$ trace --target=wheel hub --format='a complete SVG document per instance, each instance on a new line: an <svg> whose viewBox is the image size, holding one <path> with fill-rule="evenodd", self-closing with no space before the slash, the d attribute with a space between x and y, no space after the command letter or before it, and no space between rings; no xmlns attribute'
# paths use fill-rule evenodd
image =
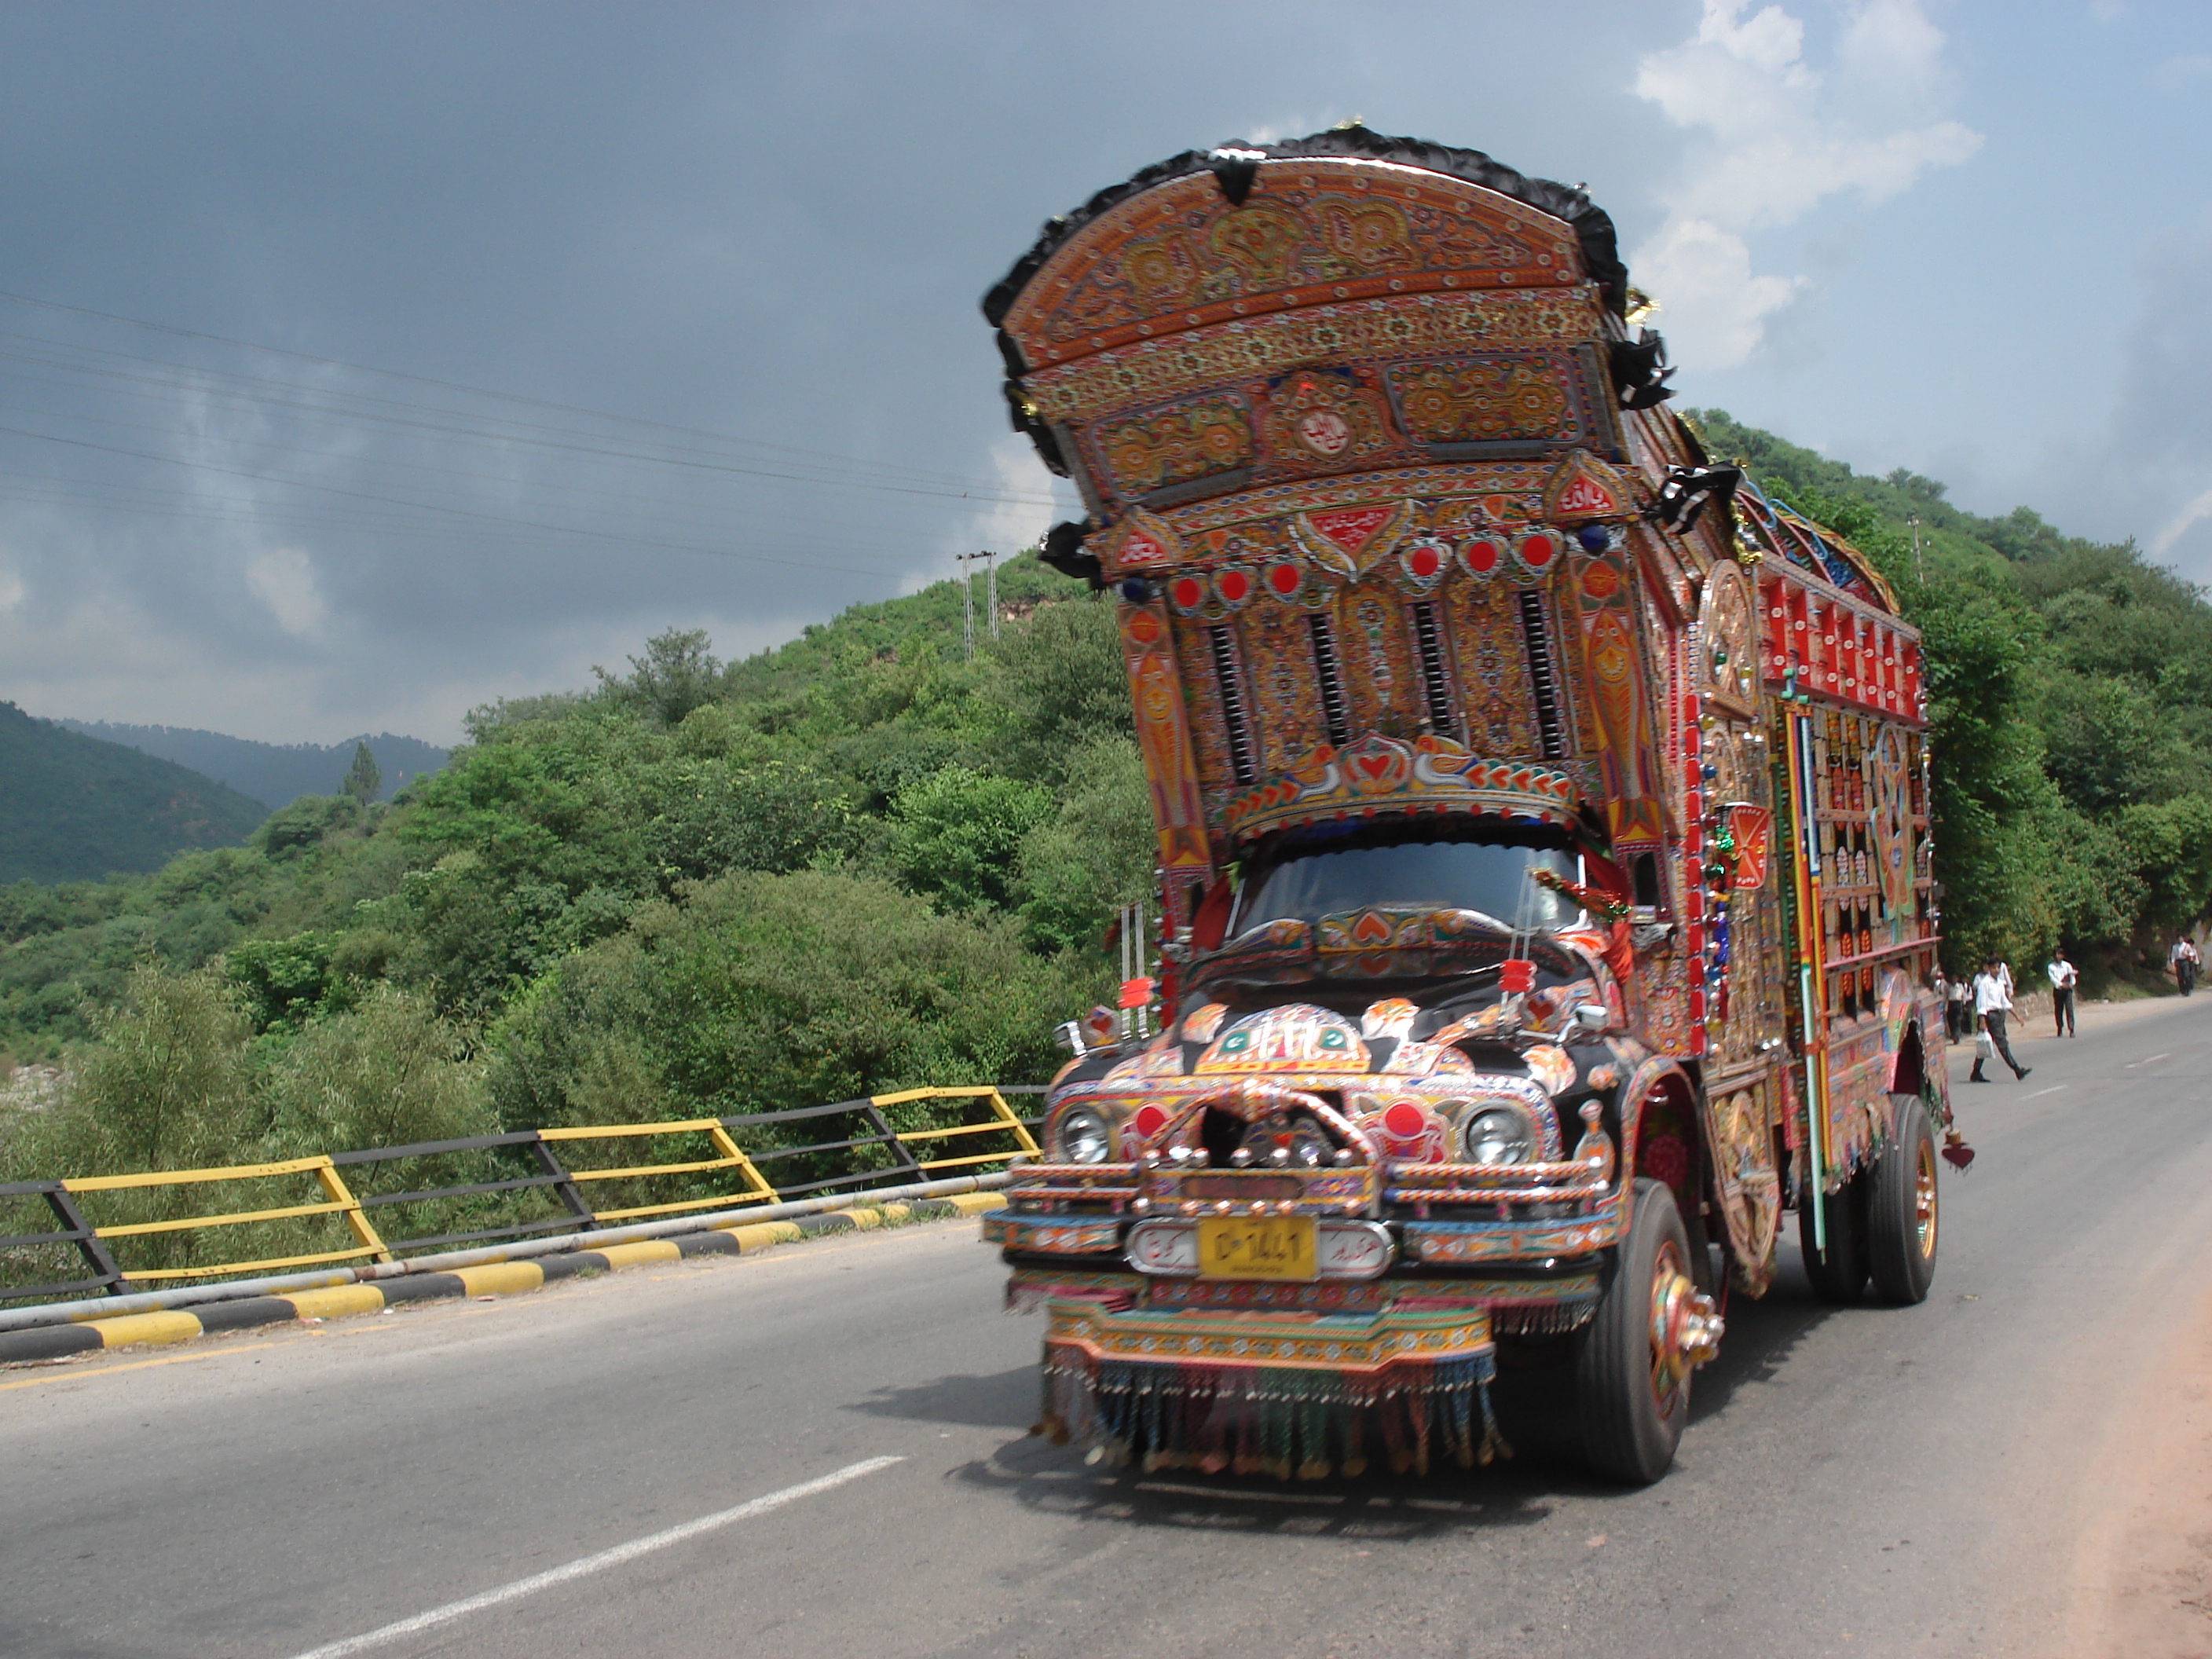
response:
<svg viewBox="0 0 2212 1659"><path fill-rule="evenodd" d="M1654 1272L1650 1330L1654 1364L1654 1383L1662 1390L1681 1383L1693 1369L1715 1358L1725 1325L1712 1297L1698 1291L1670 1246L1662 1251Z"/></svg>
<svg viewBox="0 0 2212 1659"><path fill-rule="evenodd" d="M1938 1224L1937 1175L1933 1145L1923 1140L1916 1157L1914 1174L1914 1234L1916 1245L1923 1258L1932 1258L1936 1250Z"/></svg>

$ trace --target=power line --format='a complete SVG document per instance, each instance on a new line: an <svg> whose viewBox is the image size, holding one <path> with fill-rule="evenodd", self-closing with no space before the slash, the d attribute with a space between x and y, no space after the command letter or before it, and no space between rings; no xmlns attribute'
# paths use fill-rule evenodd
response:
<svg viewBox="0 0 2212 1659"><path fill-rule="evenodd" d="M398 468L474 482L605 497L611 501L661 504L667 497L558 480L545 481L440 465L431 462L363 453L348 457L353 464ZM0 411L159 434L171 434L174 428L96 416L0 403ZM327 457L327 450L289 444L265 438L234 438L214 433L193 434L197 442L217 443L240 449L273 451L315 458ZM655 514L657 522L712 532L717 526ZM764 515L760 508L747 508L749 517L789 515Z"/></svg>
<svg viewBox="0 0 2212 1659"><path fill-rule="evenodd" d="M481 521L606 542L702 554L811 570L830 570L883 579L894 579L902 573L817 563L658 539L606 532L489 514L432 502L420 502L253 471L2 426L0 434L107 453L157 463L307 489L354 499L438 512Z"/></svg>
<svg viewBox="0 0 2212 1659"><path fill-rule="evenodd" d="M342 360L247 340L0 290L0 301L277 356L325 367L380 376L467 395L693 437L703 437L718 443L817 459L877 471L884 465L855 457L785 445L603 410ZM57 346L126 357L131 354L108 353L100 348L71 346L70 343L52 342ZM996 491L1000 487L969 480L980 489ZM173 365L212 374L225 373L185 365Z"/></svg>
<svg viewBox="0 0 2212 1659"><path fill-rule="evenodd" d="M451 534L446 527L419 521L320 516L297 508L271 507L235 497L215 497L204 502L161 491L167 499L136 501L71 492L27 475L0 468L0 478L32 478L34 488L0 481L0 499L33 504L85 507L95 512L144 515L168 520L191 520L216 525L234 525L267 530L312 532L336 529L364 532L383 538L428 538ZM495 546L543 547L543 538L526 537L519 532L490 533L487 539ZM702 546L685 549L670 544L672 549L720 557L745 557L729 550ZM805 568L860 574L857 569L809 559ZM864 573L877 580L895 579L899 573L875 570ZM931 556L918 547L912 553L917 562ZM596 532L580 529L572 533L587 537ZM244 509L234 512L221 510L226 504Z"/></svg>

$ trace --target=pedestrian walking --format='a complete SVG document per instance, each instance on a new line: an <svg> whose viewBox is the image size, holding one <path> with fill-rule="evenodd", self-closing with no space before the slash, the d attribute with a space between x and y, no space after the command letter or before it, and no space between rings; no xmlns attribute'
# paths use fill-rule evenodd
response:
<svg viewBox="0 0 2212 1659"><path fill-rule="evenodd" d="M1991 1080L1982 1074L1984 1063L1993 1055L2002 1057L2018 1079L2025 1079L2033 1068L2020 1066L2009 1048L2006 1029L2007 1017L2013 1006L2008 987L2010 976L1999 959L1992 956L1985 961L1982 972L1975 978L1973 989L1975 1007L1980 1030L1977 1039L1977 1055L1968 1080L1984 1083Z"/></svg>
<svg viewBox="0 0 2212 1659"><path fill-rule="evenodd" d="M2052 988L2052 1006L2055 1025L2054 1036L2075 1036L2075 1008L2078 972L2061 947L2055 951L2045 969Z"/></svg>

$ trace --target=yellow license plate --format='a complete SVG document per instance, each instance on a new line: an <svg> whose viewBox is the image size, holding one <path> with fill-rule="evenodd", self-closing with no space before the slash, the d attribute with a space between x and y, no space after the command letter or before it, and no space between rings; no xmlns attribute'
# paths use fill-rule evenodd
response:
<svg viewBox="0 0 2212 1659"><path fill-rule="evenodd" d="M1197 1224L1200 1273L1201 1277L1252 1279L1313 1279L1316 1276L1316 1224L1310 1217L1251 1217L1200 1219Z"/></svg>

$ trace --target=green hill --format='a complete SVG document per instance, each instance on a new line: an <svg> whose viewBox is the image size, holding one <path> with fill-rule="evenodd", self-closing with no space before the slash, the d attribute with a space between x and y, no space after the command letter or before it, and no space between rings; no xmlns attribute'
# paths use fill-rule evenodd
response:
<svg viewBox="0 0 2212 1659"><path fill-rule="evenodd" d="M0 775L8 781L0 793L0 881L61 882L156 870L181 851L238 843L267 815L260 803L204 775L123 745L85 737L0 702Z"/></svg>
<svg viewBox="0 0 2212 1659"><path fill-rule="evenodd" d="M70 1109L0 1123L0 1170L174 1164L369 1138L422 1140L556 1122L658 1121L797 1106L940 1082L1042 1080L1054 1066L1049 1028L1108 993L1115 969L1101 936L1117 907L1146 893L1155 854L1109 601L1022 556L1001 569L1001 635L963 649L957 584L848 611L781 647L725 666L701 634L665 633L593 688L502 702L471 716L470 741L388 804L306 796L270 817L244 846L205 846L143 876L0 886L0 1058L73 1054L84 1086ZM2133 547L2069 538L2028 513L1978 518L1909 472L1874 478L1710 410L1692 417L1717 458L1741 459L1768 491L1852 538L1881 567L1928 638L1938 860L1949 964L2000 951L2024 978L2063 940L2094 995L2131 980L2155 988L2163 941L2212 905L2212 606ZM192 1056L192 1067L151 1079L131 1070L150 1054ZM164 1079L190 1075L198 1093L185 1102Z"/></svg>
<svg viewBox="0 0 2212 1659"><path fill-rule="evenodd" d="M2145 559L2133 543L2100 544L2067 536L2025 507L1999 519L1970 514L1948 503L1942 483L1901 470L1872 477L1712 410L1691 415L1717 458L1738 460L1771 492L1851 538L1880 564L1927 641L1935 762L1937 873L1945 884L1944 929L1954 969L1994 951L2021 967L2063 942L2077 958L2092 995L2123 981L2164 989L2164 945L2212 907L2212 611L2201 589Z"/></svg>
<svg viewBox="0 0 2212 1659"><path fill-rule="evenodd" d="M385 732L327 744L273 744L195 728L90 722L64 719L54 723L86 736L127 746L188 768L222 783L264 805L264 811L280 807L303 794L319 794L340 789L360 742L367 744L381 774L381 798L388 799L413 778L443 766L448 751L416 738Z"/></svg>

